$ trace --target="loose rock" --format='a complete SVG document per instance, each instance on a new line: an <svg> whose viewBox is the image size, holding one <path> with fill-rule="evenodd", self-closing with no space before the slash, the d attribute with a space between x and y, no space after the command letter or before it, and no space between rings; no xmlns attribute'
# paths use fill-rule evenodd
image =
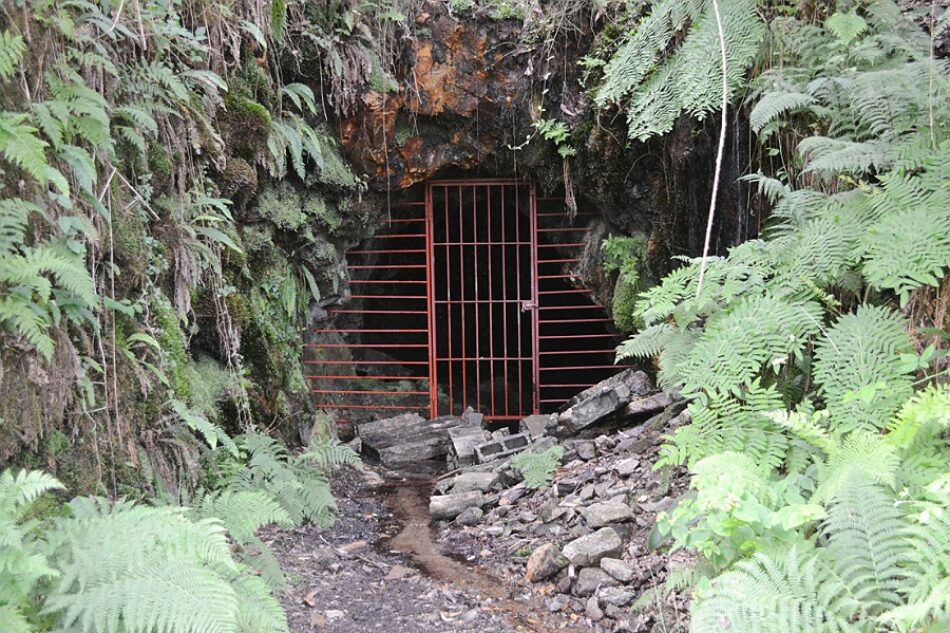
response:
<svg viewBox="0 0 950 633"><path fill-rule="evenodd" d="M590 565L598 563L601 559L608 556L615 557L619 554L622 546L621 540L616 531L607 526L591 534L576 539L565 546L563 552L564 556L572 563L579 565Z"/></svg>
<svg viewBox="0 0 950 633"><path fill-rule="evenodd" d="M601 569L596 567L586 567L580 570L573 592L575 595L583 597L590 596L600 587L618 586L619 582Z"/></svg>
<svg viewBox="0 0 950 633"><path fill-rule="evenodd" d="M526 578L529 582L536 583L551 577L559 571L567 564L567 560L562 556L557 546L552 543L545 543L535 550L528 559L526 569Z"/></svg>
<svg viewBox="0 0 950 633"><path fill-rule="evenodd" d="M605 502L592 504L580 511L584 517L589 527L596 529L614 523L619 523L630 520L633 517L629 506L623 503Z"/></svg>

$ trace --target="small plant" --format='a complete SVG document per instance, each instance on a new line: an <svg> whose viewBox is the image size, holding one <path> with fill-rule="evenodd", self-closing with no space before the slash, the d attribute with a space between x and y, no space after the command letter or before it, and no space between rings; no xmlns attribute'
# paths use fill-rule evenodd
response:
<svg viewBox="0 0 950 633"><path fill-rule="evenodd" d="M563 446L554 446L542 452L527 451L512 458L511 465L523 475L526 486L532 489L539 489L548 486L553 479L553 473L559 464L564 452Z"/></svg>

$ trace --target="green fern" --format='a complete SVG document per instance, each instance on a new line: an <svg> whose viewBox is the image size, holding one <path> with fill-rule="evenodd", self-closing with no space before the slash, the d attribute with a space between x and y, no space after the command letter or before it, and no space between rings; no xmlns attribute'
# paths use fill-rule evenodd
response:
<svg viewBox="0 0 950 633"><path fill-rule="evenodd" d="M774 557L760 553L713 580L709 590L698 595L691 611L690 633L720 633L726 629L749 633L864 633L864 629L851 621L858 608L857 602L822 557L804 546L791 548L784 557Z"/></svg>
<svg viewBox="0 0 950 633"><path fill-rule="evenodd" d="M912 393L911 378L900 362L899 355L911 351L911 341L901 316L886 308L874 306L861 306L856 313L842 316L817 343L813 375L819 386L818 393L824 397L835 428L841 432L853 429L880 429Z"/></svg>
<svg viewBox="0 0 950 633"><path fill-rule="evenodd" d="M26 47L23 38L18 34L13 34L9 31L3 31L0 35L0 80L5 81L12 77L19 66Z"/></svg>
<svg viewBox="0 0 950 633"><path fill-rule="evenodd" d="M559 464L564 451L562 446L554 446L542 452L527 451L519 454L512 458L511 465L521 473L528 488L535 489L540 489L550 485L555 470Z"/></svg>

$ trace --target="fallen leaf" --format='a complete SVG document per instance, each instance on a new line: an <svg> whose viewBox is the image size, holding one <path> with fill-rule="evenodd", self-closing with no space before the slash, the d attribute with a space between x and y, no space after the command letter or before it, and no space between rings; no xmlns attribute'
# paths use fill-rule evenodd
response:
<svg viewBox="0 0 950 633"><path fill-rule="evenodd" d="M315 589L304 596L303 601L307 606L314 607L316 603L315 600L315 596L317 592Z"/></svg>
<svg viewBox="0 0 950 633"><path fill-rule="evenodd" d="M310 626L322 627L326 626L328 622L326 617L321 613L317 611L312 611L310 615Z"/></svg>

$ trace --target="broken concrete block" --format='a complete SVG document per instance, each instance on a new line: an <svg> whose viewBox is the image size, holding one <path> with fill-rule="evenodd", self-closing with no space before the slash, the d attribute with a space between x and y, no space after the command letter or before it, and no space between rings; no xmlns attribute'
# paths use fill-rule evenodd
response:
<svg viewBox="0 0 950 633"><path fill-rule="evenodd" d="M475 447L486 441L486 434L479 423L466 423L448 430L449 440L451 444L448 456L449 467L454 469L474 464L476 460Z"/></svg>
<svg viewBox="0 0 950 633"><path fill-rule="evenodd" d="M401 467L433 459L444 459L449 451L450 442L448 431L463 424L462 420L454 416L446 416L432 420L427 420L414 413L407 413L385 419L358 425L356 431L366 454L380 460L386 467Z"/></svg>
<svg viewBox="0 0 950 633"><path fill-rule="evenodd" d="M669 392L659 392L651 395L639 397L629 402L626 407L625 411L625 415L630 416L641 416L645 414L652 414L662 410L674 403L674 398Z"/></svg>
<svg viewBox="0 0 950 633"><path fill-rule="evenodd" d="M470 491L461 493L435 496L431 497L429 507L430 515L436 520L448 520L453 519L469 508L474 507L480 508L486 505L487 501L484 495L479 491Z"/></svg>
<svg viewBox="0 0 950 633"><path fill-rule="evenodd" d="M527 433L518 433L487 442L485 442L475 447L476 459L480 462L485 462L501 458L521 451L528 447L531 443L530 438Z"/></svg>
<svg viewBox="0 0 950 633"><path fill-rule="evenodd" d="M532 439L536 439L545 435L552 420L552 416L548 414L535 414L522 419L519 424L519 431L523 433L528 433Z"/></svg>

